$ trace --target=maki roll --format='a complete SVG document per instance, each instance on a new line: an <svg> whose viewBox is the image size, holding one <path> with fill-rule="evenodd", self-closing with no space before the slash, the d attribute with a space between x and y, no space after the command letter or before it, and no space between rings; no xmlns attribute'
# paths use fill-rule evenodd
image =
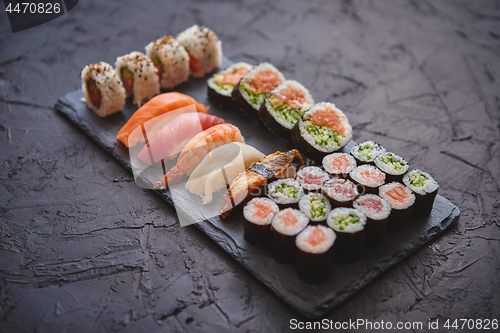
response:
<svg viewBox="0 0 500 333"><path fill-rule="evenodd" d="M189 55L183 46L179 44L177 40L170 36L164 36L148 44L145 48L147 57L151 58L157 70L157 74L159 79L161 88L166 89L171 89L180 84L187 81L190 73L189 66Z"/></svg>
<svg viewBox="0 0 500 333"><path fill-rule="evenodd" d="M365 234L364 228L366 223L366 216L361 212L351 208L337 208L332 210L327 219L327 225L333 229L337 235L337 239L335 243L335 261L346 263L353 263L361 258Z"/></svg>
<svg viewBox="0 0 500 333"><path fill-rule="evenodd" d="M381 170L386 173L387 182L397 181L402 183L403 175L409 170L409 166L406 160L401 157L400 156L390 152L386 152L379 155L375 158L375 165Z"/></svg>
<svg viewBox="0 0 500 333"><path fill-rule="evenodd" d="M259 111L259 118L269 130L279 136L290 139L290 131L303 114L315 103L309 91L301 84L294 80L286 80L270 92L265 101L262 105Z"/></svg>
<svg viewBox="0 0 500 333"><path fill-rule="evenodd" d="M273 182L268 185L268 197L282 208L293 206L296 206L302 196L303 196L304 192L298 181L294 179L290 178L280 179Z"/></svg>
<svg viewBox="0 0 500 333"><path fill-rule="evenodd" d="M387 200L383 199L377 195L371 194L367 194L357 198L353 203L353 207L364 214L367 218L365 229L365 241L364 245L371 248L376 246L382 242L385 235L389 216L391 212L391 208L390 204Z"/></svg>
<svg viewBox="0 0 500 333"><path fill-rule="evenodd" d="M386 178L385 174L377 168L371 165L362 165L353 169L349 174L350 179L361 186L362 188L361 194L368 193L374 194L378 193L378 188L385 183Z"/></svg>
<svg viewBox="0 0 500 333"><path fill-rule="evenodd" d="M116 74L112 66L104 62L88 65L83 69L81 74L82 86L82 90L84 94L84 101L90 109L91 109L100 117L105 117L122 110L125 103L125 91L119 78Z"/></svg>
<svg viewBox="0 0 500 333"><path fill-rule="evenodd" d="M279 210L278 206L272 201L266 198L254 198L243 208L244 224L244 239L248 242L255 245L264 246L270 245L270 227L273 217Z"/></svg>
<svg viewBox="0 0 500 333"><path fill-rule="evenodd" d="M375 159L379 154L387 152L385 148L379 144L373 141L365 141L367 142L360 143L352 147L350 153L356 160L359 165L366 164L374 164Z"/></svg>
<svg viewBox="0 0 500 333"><path fill-rule="evenodd" d="M333 178L328 180L323 183L322 190L323 194L328 197L333 206L340 207L351 207L354 200L359 194L357 187L354 183L349 180L341 178Z"/></svg>
<svg viewBox="0 0 500 333"><path fill-rule="evenodd" d="M142 104L142 103L150 99L160 92L160 86L157 74L158 71L153 62L150 58L139 52L134 52L117 58L115 65L117 74L119 75L125 89L126 95L128 97L133 95L133 103L138 105L139 108Z"/></svg>
<svg viewBox="0 0 500 333"><path fill-rule="evenodd" d="M295 242L297 249L297 261L296 270L299 277L309 283L321 283L328 279L333 269L334 259L334 244L336 240L336 234L332 229L321 225L315 226L307 226L302 232L297 235Z"/></svg>
<svg viewBox="0 0 500 333"><path fill-rule="evenodd" d="M419 217L427 216L431 213L434 201L438 191L439 186L437 182L435 181L431 175L423 171L415 169L407 173L403 178L403 182L408 188L414 192L416 197L416 201L413 210L413 215Z"/></svg>
<svg viewBox="0 0 500 333"><path fill-rule="evenodd" d="M390 203L392 210L390 214L387 229L388 232L398 232L405 228L408 224L411 215L412 209L416 199L415 196L409 188L398 182L394 182L381 186L379 190L379 196L384 199L385 199Z"/></svg>
<svg viewBox="0 0 500 333"><path fill-rule="evenodd" d="M182 32L177 36L177 40L186 50L189 54L189 65L191 73L194 77L202 77L206 74L211 72L221 65L223 56L221 42L215 33L215 32L206 27L199 27L198 25L194 25Z"/></svg>
<svg viewBox="0 0 500 333"><path fill-rule="evenodd" d="M281 72L272 65L266 62L256 65L245 74L234 88L232 94L232 99L236 106L245 114L251 118L256 118L259 110L270 92L282 83L285 79Z"/></svg>
<svg viewBox="0 0 500 333"><path fill-rule="evenodd" d="M353 156L345 153L334 153L328 155L324 157L322 163L325 170L330 174L334 176L347 177L348 174L357 166L356 161Z"/></svg>
<svg viewBox="0 0 500 333"><path fill-rule="evenodd" d="M331 210L331 205L328 199L323 194L311 192L300 199L299 204L299 209L306 214L310 221L318 223L326 220L327 216Z"/></svg>
<svg viewBox="0 0 500 333"><path fill-rule="evenodd" d="M252 67L251 65L244 62L240 62L230 66L226 69L213 75L207 82L208 90L208 97L212 103L222 108L228 108L232 107L232 100L231 96L235 86L240 80Z"/></svg>
<svg viewBox="0 0 500 333"><path fill-rule="evenodd" d="M338 150L347 144L352 139L352 129L347 118L343 112L336 107L333 103L321 102L311 107L294 126L291 132L291 138L296 147L305 155L312 160L320 161L328 154Z"/></svg>
<svg viewBox="0 0 500 333"><path fill-rule="evenodd" d="M329 179L329 175L324 171L320 168L315 166L307 166L309 167L304 167L300 169L297 173L297 179L305 191L306 193L311 192L316 192L320 190L322 185L325 181Z"/></svg>
<svg viewBox="0 0 500 333"><path fill-rule="evenodd" d="M271 225L272 255L275 260L281 263L291 263L295 261L296 257L296 246L295 241L296 235L300 233L308 224L309 220L305 214L297 209L287 208L277 213L273 218Z"/></svg>

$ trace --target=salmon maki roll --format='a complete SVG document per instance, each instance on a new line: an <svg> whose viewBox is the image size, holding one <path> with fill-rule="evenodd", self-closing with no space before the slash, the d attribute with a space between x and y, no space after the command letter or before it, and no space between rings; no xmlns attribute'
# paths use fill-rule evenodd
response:
<svg viewBox="0 0 500 333"><path fill-rule="evenodd" d="M352 147L350 152L352 156L356 159L358 165L367 164L374 164L375 158L382 153L386 152L385 148L379 144L373 141L365 141L367 142L360 143Z"/></svg>
<svg viewBox="0 0 500 333"><path fill-rule="evenodd" d="M371 248L376 246L382 242L385 236L389 216L391 212L391 208L390 204L387 200L383 199L377 195L371 194L367 194L357 198L353 203L353 207L357 210L363 213L368 218L365 227L365 246Z"/></svg>
<svg viewBox="0 0 500 333"><path fill-rule="evenodd" d="M148 44L145 48L147 57L151 59L157 69L157 75L160 83L160 87L164 89L171 89L188 80L190 72L189 65L189 55L183 46L179 44L177 40L170 36L164 36Z"/></svg>
<svg viewBox="0 0 500 333"><path fill-rule="evenodd" d="M270 92L282 83L285 79L281 72L272 65L265 62L254 67L245 74L233 90L232 99L236 106L245 114L249 117L254 119L258 116L258 112Z"/></svg>
<svg viewBox="0 0 500 333"><path fill-rule="evenodd" d="M408 225L413 207L416 199L415 196L409 188L398 182L394 182L381 186L379 190L379 196L389 202L392 208L387 227L387 232L397 232L402 230Z"/></svg>
<svg viewBox="0 0 500 333"><path fill-rule="evenodd" d="M182 32L177 36L177 40L186 50L189 54L189 65L191 74L195 77L202 77L206 74L210 73L221 65L223 56L221 42L214 31L206 27L194 25Z"/></svg>
<svg viewBox="0 0 500 333"><path fill-rule="evenodd" d="M438 183L434 179L431 175L426 172L422 171L418 169L414 169L409 172L405 175L403 179L403 183L411 190L415 193L416 197L416 201L413 210L413 215L417 217L421 217L429 215L431 213L435 198L437 194L439 187Z"/></svg>
<svg viewBox="0 0 500 333"><path fill-rule="evenodd" d="M232 93L234 88L245 74L252 68L252 65L244 62L240 62L230 66L226 69L213 75L207 82L208 90L208 96L211 102L221 108L233 108L232 97Z"/></svg>
<svg viewBox="0 0 500 333"><path fill-rule="evenodd" d="M272 257L277 261L281 263L293 263L296 259L296 252L297 248L295 243L296 235L300 233L308 224L309 220L304 213L296 209L290 208L286 208L286 209L279 211L273 218L271 225Z"/></svg>
<svg viewBox="0 0 500 333"><path fill-rule="evenodd" d="M366 216L360 211L350 208L337 208L332 210L327 219L327 225L335 231L337 238L335 245L335 259L337 262L350 263L356 262L361 258L364 242L365 232L364 228L366 223Z"/></svg>
<svg viewBox="0 0 500 333"><path fill-rule="evenodd" d="M125 89L124 89L121 81L114 70L112 66L104 62L88 65L83 69L81 74L82 86L82 90L84 94L84 101L90 109L91 109L100 117L105 117L122 110L125 103Z"/></svg>
<svg viewBox="0 0 500 333"><path fill-rule="evenodd" d="M371 165L366 164L357 167L352 170L349 174L349 178L357 184L361 186L359 190L362 194L367 193L373 194L377 194L379 187L385 183L386 177L385 173L384 173L377 168Z"/></svg>
<svg viewBox="0 0 500 333"><path fill-rule="evenodd" d="M334 153L328 155L323 158L322 163L324 168L327 172L333 176L337 176L341 177L346 178L351 171L357 166L356 161L354 157L348 154L344 153Z"/></svg>
<svg viewBox="0 0 500 333"><path fill-rule="evenodd" d="M139 108L145 101L147 101L160 92L160 86L157 73L158 71L153 62L150 58L139 52L133 52L131 53L117 58L115 65L117 73L123 83L127 97L133 96L133 103L138 105Z"/></svg>
<svg viewBox="0 0 500 333"><path fill-rule="evenodd" d="M326 155L338 150L345 146L352 139L352 129L345 114L332 103L325 102L321 102L310 108L295 125L291 132L291 139L296 146L304 155L313 160L320 162Z"/></svg>
<svg viewBox="0 0 500 333"><path fill-rule="evenodd" d="M271 200L267 198L254 198L243 208L244 224L244 239L248 242L255 245L266 246L270 246L271 228L270 230L272 219L279 210L278 206Z"/></svg>
<svg viewBox="0 0 500 333"><path fill-rule="evenodd" d="M307 166L309 167L304 167L300 169L297 173L297 179L303 188L306 193L311 192L317 192L321 190L322 185L325 181L329 179L329 175L324 171L320 168L315 166Z"/></svg>
<svg viewBox="0 0 500 333"><path fill-rule="evenodd" d="M354 200L359 194L357 187L354 183L349 180L341 178L332 178L332 179L325 181L322 186L322 191L324 195L328 198L333 206L338 207L351 207Z"/></svg>
<svg viewBox="0 0 500 333"><path fill-rule="evenodd" d="M315 103L309 91L301 84L294 80L286 80L270 92L265 101L262 105L259 111L259 118L270 131L277 135L287 139L290 139L290 131L303 114Z"/></svg>
<svg viewBox="0 0 500 333"><path fill-rule="evenodd" d="M386 152L379 155L375 158L375 165L382 171L386 173L386 181L389 182L395 181L402 182L404 174L408 171L409 167L408 162L398 155L390 152Z"/></svg>

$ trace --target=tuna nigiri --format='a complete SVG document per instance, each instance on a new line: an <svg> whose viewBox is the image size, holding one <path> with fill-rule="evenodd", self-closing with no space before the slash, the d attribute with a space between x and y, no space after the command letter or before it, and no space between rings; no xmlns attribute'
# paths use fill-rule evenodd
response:
<svg viewBox="0 0 500 333"><path fill-rule="evenodd" d="M116 137L120 141L127 147L131 147L137 144L143 137L143 131L133 131L138 127L147 122L149 123L145 130L149 135L158 130L170 120L163 117L161 125L156 122L148 122L148 121L172 111L190 105L194 104L198 112L209 113L209 108L198 102L190 96L176 92L170 92L155 96L135 112L125 125L121 128Z"/></svg>
<svg viewBox="0 0 500 333"><path fill-rule="evenodd" d="M208 114L195 112L191 112L180 115L153 135L137 156L139 159L148 164L152 164L161 160L172 158L181 151L186 144L197 134L215 125L224 123L224 119Z"/></svg>
<svg viewBox="0 0 500 333"><path fill-rule="evenodd" d="M203 132L199 133L192 139L187 144L182 151L175 166L156 184L155 188L160 189L165 189L168 184L174 184L185 174L190 175L195 168L199 165L207 154L214 149L230 142L244 142L244 138L241 134L239 129L233 125L229 124L220 124L209 128Z"/></svg>

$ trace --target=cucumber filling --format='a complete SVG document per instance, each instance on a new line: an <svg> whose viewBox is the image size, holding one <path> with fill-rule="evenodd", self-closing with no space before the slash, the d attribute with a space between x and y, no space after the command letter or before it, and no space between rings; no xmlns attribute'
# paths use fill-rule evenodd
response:
<svg viewBox="0 0 500 333"><path fill-rule="evenodd" d="M370 160L377 156L377 152L380 150L376 147L373 147L369 144L365 144L367 145L361 146L359 147L358 152L359 156L365 158L365 159Z"/></svg>
<svg viewBox="0 0 500 333"><path fill-rule="evenodd" d="M311 218L315 218L322 217L326 214L326 204L324 198L313 197L309 199L310 212Z"/></svg>
<svg viewBox="0 0 500 333"><path fill-rule="evenodd" d="M336 216L332 219L334 225L337 229L342 231L346 229L348 226L354 224L359 223L359 217L355 213L351 212L348 214L340 214Z"/></svg>
<svg viewBox="0 0 500 333"><path fill-rule="evenodd" d="M344 137L333 131L330 127L326 126L319 126L315 125L309 120L304 120L304 124L307 131L313 138L315 142L315 144L323 148L328 148L335 144L337 146L341 146L341 139Z"/></svg>
<svg viewBox="0 0 500 333"><path fill-rule="evenodd" d="M277 101L279 100L274 98L269 100L269 102L274 109L274 111L277 117L281 119L290 124L295 124L301 117L304 113L305 113L306 109L302 110L292 108L288 104L284 103L280 105L276 106Z"/></svg>
<svg viewBox="0 0 500 333"><path fill-rule="evenodd" d="M213 81L217 86L220 89L226 91L230 90L234 88L234 85L230 84L222 84L221 82L223 81L224 77L224 75L222 74L215 74L213 77Z"/></svg>
<svg viewBox="0 0 500 333"><path fill-rule="evenodd" d="M406 165L406 163L400 160L395 158L393 154L389 153L390 154L383 155L379 160L385 164L392 165L395 171L402 171Z"/></svg>
<svg viewBox="0 0 500 333"><path fill-rule="evenodd" d="M281 193L287 197L296 199L298 195L298 190L295 186L284 183L280 183L280 184L276 186L274 191L272 192L275 193Z"/></svg>
<svg viewBox="0 0 500 333"><path fill-rule="evenodd" d="M429 179L426 175L421 172L416 172L409 176L409 181L412 186L419 188L419 187L423 187L425 184Z"/></svg>
<svg viewBox="0 0 500 333"><path fill-rule="evenodd" d="M251 90L250 89L247 85L243 84L242 86L241 84L241 88L246 91L249 97L250 101L251 104L255 106L260 106L264 102L267 97L269 93L264 92L260 93L255 92Z"/></svg>

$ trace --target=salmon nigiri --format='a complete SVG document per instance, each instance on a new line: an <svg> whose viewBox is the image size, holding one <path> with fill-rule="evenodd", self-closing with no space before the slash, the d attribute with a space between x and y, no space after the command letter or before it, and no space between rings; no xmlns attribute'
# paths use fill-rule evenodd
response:
<svg viewBox="0 0 500 333"><path fill-rule="evenodd" d="M139 159L148 164L152 164L161 160L172 158L181 151L186 144L197 134L215 125L221 124L225 122L223 119L209 114L194 112L181 114L153 135L137 156Z"/></svg>
<svg viewBox="0 0 500 333"><path fill-rule="evenodd" d="M193 98L184 94L176 92L171 92L162 94L156 96L150 100L136 111L123 127L121 128L116 137L120 141L126 146L129 147L135 146L143 137L143 131L135 131L133 130L152 119L165 114L174 110L194 104L197 112L209 113L209 108L203 104L199 103ZM146 128L147 134L152 134L151 128ZM154 126L154 122L150 122L150 126Z"/></svg>
<svg viewBox="0 0 500 333"><path fill-rule="evenodd" d="M154 186L158 189L163 189L169 184L174 184L185 174L190 175L195 168L201 163L203 159L210 151L227 143L234 142L244 142L244 139L240 131L236 126L229 124L220 124L209 128L206 130L198 134L192 139L187 144L182 151L175 166Z"/></svg>

